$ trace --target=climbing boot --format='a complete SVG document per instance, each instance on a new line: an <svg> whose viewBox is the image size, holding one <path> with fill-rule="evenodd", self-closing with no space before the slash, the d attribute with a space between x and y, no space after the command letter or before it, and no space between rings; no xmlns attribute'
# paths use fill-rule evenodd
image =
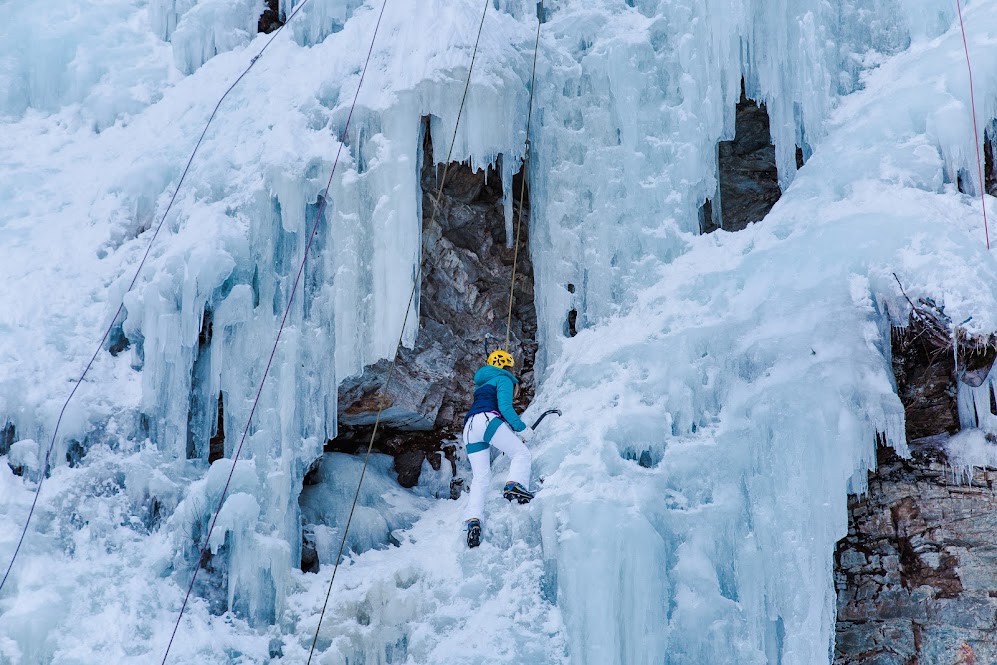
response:
<svg viewBox="0 0 997 665"><path fill-rule="evenodd" d="M524 504L528 503L534 498L534 494L527 490L524 486L516 482L510 481L504 486L503 497L510 501L517 500L519 504Z"/></svg>
<svg viewBox="0 0 997 665"><path fill-rule="evenodd" d="M466 521L467 529L467 543L469 548L474 548L480 545L481 527L479 519L470 519Z"/></svg>

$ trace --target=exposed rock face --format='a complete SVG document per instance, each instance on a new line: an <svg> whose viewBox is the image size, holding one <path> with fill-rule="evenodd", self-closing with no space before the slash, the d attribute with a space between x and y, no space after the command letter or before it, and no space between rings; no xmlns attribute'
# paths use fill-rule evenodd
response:
<svg viewBox="0 0 997 665"><path fill-rule="evenodd" d="M896 328L892 330L893 369L897 382L898 394L905 407L906 431L907 440L911 441L941 433L954 433L960 430L956 396L957 392L953 354L937 348L930 335L926 335L918 319L912 317L908 327L903 329Z"/></svg>
<svg viewBox="0 0 997 665"><path fill-rule="evenodd" d="M8 453L12 444L16 441L16 432L14 424L10 422L4 422L3 426L0 430L0 455L4 455Z"/></svg>
<svg viewBox="0 0 997 665"><path fill-rule="evenodd" d="M880 448L878 471L870 476L869 495L850 500L849 534L837 547L835 579L838 591L838 617L835 665L917 665L969 663L997 663L997 545L993 542L997 527L997 495L994 491L995 471L976 469L969 482L958 482L938 446L939 437L912 445L912 459L903 461L888 448Z"/></svg>
<svg viewBox="0 0 997 665"><path fill-rule="evenodd" d="M878 449L878 470L870 474L868 495L850 498L848 536L839 542L835 557L835 579L838 595L835 665L905 665L997 663L997 526L997 496L993 486L997 471L975 468L969 480L949 467L941 444L960 427L956 398L958 381L978 387L989 372L995 357L993 337L966 339L960 330L958 369L952 352L952 323L932 301L921 300L906 328L892 331L893 365L905 413L912 458L901 460L890 447Z"/></svg>
<svg viewBox="0 0 997 665"><path fill-rule="evenodd" d="M456 444L445 441L436 431L420 432L401 431L379 427L373 450L375 452L391 455L394 459L394 469L397 474L399 484L403 487L412 487L417 484L421 473L423 461L427 460L435 470L439 470L445 461L451 465L451 471L456 473ZM350 454L365 454L370 441L371 427L345 429L335 440L328 442L325 448L325 452L342 452Z"/></svg>
<svg viewBox="0 0 997 665"><path fill-rule="evenodd" d="M401 350L387 395L380 396L389 363L386 359L365 370L362 375L344 381L340 388L340 414L341 436L326 449L352 452L366 444L379 406L384 405L376 449L394 455L400 482L407 486L415 483L424 458L437 465L441 440L456 437L463 425L462 416L472 398L474 373L484 362L487 350L504 346L514 250L507 247L501 180L496 172L473 171L464 164L450 164L438 212L433 215L434 201L443 169L433 166L431 137L426 129L422 173L423 246L420 327L415 348ZM536 352L536 316L533 291L533 271L529 256L529 212L526 200L516 271L515 295L509 350L514 354L522 384L521 404L526 404L533 393L533 365ZM520 177L514 183L517 222Z"/></svg>
<svg viewBox="0 0 997 665"><path fill-rule="evenodd" d="M997 196L997 168L995 168L995 161L997 161L997 146L994 145L993 135L990 131L985 134L984 149L985 173L985 183L987 192L993 196ZM993 131L997 133L997 122L992 123Z"/></svg>
<svg viewBox="0 0 997 665"><path fill-rule="evenodd" d="M898 394L905 408L907 441L911 441L944 433L953 434L960 430L957 396L959 382L975 387L982 385L997 358L997 337L967 337L963 329L957 329L958 347L958 366L953 353L952 322L934 302L923 298L916 306L905 329L894 328L891 335L893 369L897 382ZM997 407L991 396L991 411L997 414Z"/></svg>
<svg viewBox="0 0 997 665"><path fill-rule="evenodd" d="M997 161L997 147L992 139L997 132L997 119L989 122L989 128L984 131L983 140L983 168L984 188L987 194L997 197L997 169L995 169L995 161ZM957 175L956 183L958 191L979 197L979 173L974 165L965 170L960 169Z"/></svg>
<svg viewBox="0 0 997 665"><path fill-rule="evenodd" d="M260 16L258 23L258 33L270 33L274 31L284 23L282 14L279 8L279 0L266 0L266 7Z"/></svg>
<svg viewBox="0 0 997 665"><path fill-rule="evenodd" d="M723 141L718 145L721 211L719 227L716 221L712 203L708 201L702 213L702 229L705 234L720 228L729 231L743 230L749 223L761 220L769 212L781 195L776 165L775 150L771 142L770 125L766 108L747 98L743 91L736 109L735 139L731 141Z"/></svg>

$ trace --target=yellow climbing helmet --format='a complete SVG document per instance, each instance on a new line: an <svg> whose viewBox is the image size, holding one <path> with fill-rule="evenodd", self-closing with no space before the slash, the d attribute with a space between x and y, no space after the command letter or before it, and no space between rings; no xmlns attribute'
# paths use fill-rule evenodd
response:
<svg viewBox="0 0 997 665"><path fill-rule="evenodd" d="M506 351L501 349L497 349L488 356L487 364L502 369L510 368L514 367L514 360L512 355Z"/></svg>

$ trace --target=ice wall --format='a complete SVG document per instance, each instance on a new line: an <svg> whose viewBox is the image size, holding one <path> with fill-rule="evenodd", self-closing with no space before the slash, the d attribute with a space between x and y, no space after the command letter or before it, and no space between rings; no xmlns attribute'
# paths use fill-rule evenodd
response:
<svg viewBox="0 0 997 665"><path fill-rule="evenodd" d="M149 31L143 4L128 0L112 0L81 8L75 3L62 2L28 3L4 2L5 19L0 26L0 120L18 119L29 109L49 114L69 105L76 111L68 122L102 130L122 118L137 113L161 98L163 88L173 79L168 48Z"/></svg>
<svg viewBox="0 0 997 665"><path fill-rule="evenodd" d="M528 553L545 571L538 585L546 603L562 612L569 663L806 664L828 662L834 625L833 550L846 528L847 493L864 491L866 472L874 463L877 435L905 453L903 415L890 367L889 325L905 323L909 308L892 274L897 272L912 299L929 294L972 332L987 333L997 327L997 263L984 246L981 213L973 197L959 192L954 181L974 158L961 37L952 30L939 39L917 41L909 53L882 60L880 70L861 77L864 90L840 101L810 159L765 221L742 232L698 237L676 229L669 259L619 265L617 273L596 276L631 296L628 314L609 318L565 342L532 413L557 405L565 417L545 423L538 439L538 473L544 480L537 498L516 520L493 501L485 522L485 546L509 547L508 523L531 527L515 544L530 545L539 533L542 551ZM410 584L432 574L433 566L411 570L421 545L404 543L390 563L375 555L354 561L326 632L329 658L376 657L398 643L420 644L407 655L416 662L435 662L419 639L427 624L448 619L463 638L471 625L429 604L392 611ZM981 4L967 12L975 54L997 34L997 21ZM997 69L977 64L978 105L985 123L997 98ZM415 525L413 533L432 531L457 548L459 525L442 523L442 508ZM493 552L456 554L463 569L452 584L464 585ZM490 618L512 615L501 573L495 573ZM631 275L651 263L653 285L627 291L619 275ZM493 638L485 626L462 642L472 646ZM351 627L345 619L360 607L370 623ZM531 640L510 629L507 640L525 649ZM293 600L310 611L317 603L304 592ZM978 390L979 408L989 413L989 396ZM561 254L540 259L571 266ZM621 237L635 226L610 228ZM606 183L604 170L592 186Z"/></svg>
<svg viewBox="0 0 997 665"><path fill-rule="evenodd" d="M935 3L864 0L829 3L749 1L714 3L674 1L574 2L563 0L550 4L538 90L540 114L531 173L537 222L532 245L539 289L540 367L557 357L568 310L576 309L580 328L627 308L636 293L655 281L658 268L682 250L675 233L698 230L698 210L707 198L722 207L717 179L717 142L734 137L734 111L743 80L747 96L767 105L781 186L789 185L796 171L796 147L806 154L823 138L828 115L839 96L861 86L859 73L909 45L911 36L934 36L950 26L955 7Z"/></svg>
<svg viewBox="0 0 997 665"><path fill-rule="evenodd" d="M206 480L191 487L182 509L165 524L176 548L170 564L181 587L196 562L195 532L203 536L230 462L223 460L206 470L207 442L217 429L218 401L223 401L228 457L241 438L339 144L380 7L317 3L300 17L302 27L282 33L242 86L233 91L208 135L136 287L126 297L121 332L130 346L115 357L103 353L63 424L54 459L122 437L144 439L168 458L200 460ZM270 622L281 613L285 580L300 561L300 519L298 502L303 473L336 429L336 391L339 380L394 352L419 254L421 219L419 181L423 118L429 116L440 160L449 150L481 6L427 3L417 13L403 8L386 14L319 229L242 454L245 480L223 506L211 563L233 609L253 624ZM23 437L47 441L66 390L116 305L178 179L181 169L216 100L268 37L242 48L238 39L221 48L217 32L251 10L255 3L155 3L128 16L169 40L180 72L197 72L164 88L162 99L133 118L121 111L100 134L36 114L50 109L21 99L30 110L12 129L13 145L4 149L5 164L19 186L3 190L11 227L48 232L11 234L18 259L5 265L3 277L15 292L6 326L18 323L17 332L4 340L4 367L24 367L1 394L0 410ZM517 46L529 38L519 15L492 8L452 156L480 167L504 157L506 185L523 151L526 59ZM38 326L55 337L42 351L23 321L36 310ZM57 126L35 159L26 158L40 126ZM124 410L135 429L107 434L107 423ZM330 12L353 16L335 31L325 32ZM71 104L50 112L75 117L80 110ZM405 342L413 342L418 318L411 316ZM50 175L58 160L75 165ZM39 284L54 297L39 303ZM77 231L80 216L89 224Z"/></svg>
<svg viewBox="0 0 997 665"><path fill-rule="evenodd" d="M909 309L891 274L898 273L912 298L934 293L952 319L980 333L995 329L997 263L985 248L979 205L958 191L952 181L972 144L961 36L952 30L939 40L923 42L862 78L866 89L841 101L811 159L764 222L739 233L687 238L687 252L662 269L658 284L641 293L632 313L566 341L563 359L554 367L537 408L572 406L552 427L541 456L543 523L549 524L544 555L554 560L574 663L826 663L833 634L835 594L831 574L834 543L845 533L846 491L863 491L878 431L903 453L903 409L896 396L889 360L889 322L904 323ZM977 64L978 107L990 118L997 100L997 68ZM977 46L992 41L997 22L983 5L967 13ZM982 388L960 393L961 410L972 409L972 392L989 417L989 397ZM668 626L650 641L651 624ZM592 579L600 579L595 603Z"/></svg>
<svg viewBox="0 0 997 665"><path fill-rule="evenodd" d="M182 457L193 440L201 457L214 428L218 395L224 402L228 456L238 443L299 264L344 122L377 14L368 6L342 31L319 45L301 47L289 38L281 42L257 86L245 86L236 93L225 125L207 143L191 180L197 184L183 202L167 252L157 259L157 268L128 298L124 333L134 342L143 377L143 412L149 415L149 434L159 447ZM232 543L229 556L257 569L228 579L254 598L276 588L279 613L280 581L300 559L300 528L297 499L304 471L335 431L337 382L394 351L420 246L419 172L422 116L431 115L434 137L451 135L462 86L459 54L451 56L455 73L439 83L410 66L432 60L389 41L411 17L401 12L386 16L382 39L353 119L329 201L243 454L254 461L258 482L250 494L262 498L254 515L257 534L277 534L285 549L264 557L246 554L253 540ZM477 70L488 84L513 91L499 105L478 93L471 96L454 155L482 164L492 162L519 132L514 107L523 102L524 85L507 63L510 47L497 40ZM421 16L444 34L469 34L476 12L443 8ZM299 84L270 95L270 104L262 109L252 102L261 90L279 90L288 72L302 72ZM514 33L519 24L497 13L495 21ZM189 395L198 396L206 412L193 411ZM406 341L414 340L417 317L411 316ZM317 88L308 71L328 72ZM211 324L211 342L203 344L206 321ZM206 233L218 233L215 242L204 243ZM259 137L247 146L246 135Z"/></svg>
<svg viewBox="0 0 997 665"><path fill-rule="evenodd" d="M190 74L215 55L247 44L256 34L258 20L265 7L263 0L153 0L150 6L150 16L153 29L157 36L171 43L176 65L184 74Z"/></svg>
<svg viewBox="0 0 997 665"><path fill-rule="evenodd" d="M980 331L993 330L992 265L979 250L978 220L951 185L974 160L961 47L950 27L953 10L918 0L825 3L560 1L549 3L541 41L531 185L541 344L550 373L549 403L593 405L554 430L540 463L552 475L545 491L542 554L556 574L572 652L584 662L661 662L667 645L676 662L766 662L821 662L829 626L828 547L844 522L843 493L870 461L872 431L899 432L881 337L887 311L904 313L889 272L900 271L911 294L944 295L954 321L972 313ZM146 659L166 641L162 632L195 563L191 535L205 524L230 461L204 463L220 397L224 403L227 456L241 436L331 166L380 5L315 0L226 101L135 290L126 297L125 352L101 355L63 423L55 454L59 465L25 550L34 562L4 598L0 654L30 662L70 662L80 643L109 660ZM0 268L5 295L0 321L0 413L25 441L47 442L67 390L108 322L215 101L267 39L252 37L252 2L111 2L98 9L53 1L40 9L16 7L0 30L0 101L6 141L0 144L0 230L7 255ZM212 545L217 586L237 612L232 624L212 623L209 592L191 608L194 625L222 632L198 634L182 654L194 659L199 638L218 659L267 659L260 631L282 613L301 538L297 499L304 470L335 430L336 383L393 351L419 252L420 119L430 115L437 159L446 156L481 5L424 0L389 7L307 268L237 470L238 482ZM502 157L507 183L522 154L534 15L532 2L492 2L453 156L480 166ZM701 201L716 194L716 141L730 137L742 77L747 91L769 109L786 198L760 228L737 236L693 237ZM142 640L127 654L70 625L91 597ZM4 470L0 514L14 527L24 522L31 488ZM995 65L976 58L981 123L994 116ZM973 52L984 50L995 29L984 2L967 7ZM608 326L581 338L561 365L564 314L574 306L581 327ZM65 612L50 588L69 589L85 578L83 598ZM130 595L111 600L93 580L126 578ZM794 181L796 145L813 152L807 176ZM628 572L594 591L585 581L610 570ZM0 529L0 556L12 551L14 528ZM712 651L711 638L735 641L732 653ZM586 490L608 482L607 499L588 499ZM535 578L535 562L509 585ZM868 87L837 109L839 95ZM661 636L641 621L670 626ZM44 23L58 39L35 34ZM131 566L106 553L124 551Z"/></svg>

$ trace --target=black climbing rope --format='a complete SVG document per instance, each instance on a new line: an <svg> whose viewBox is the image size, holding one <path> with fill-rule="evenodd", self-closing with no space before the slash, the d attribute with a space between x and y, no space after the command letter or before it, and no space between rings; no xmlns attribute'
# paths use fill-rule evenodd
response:
<svg viewBox="0 0 997 665"><path fill-rule="evenodd" d="M504 349L509 350L511 331L511 322L514 300L514 290L517 271L517 265L523 217L523 209L530 154L530 135L536 76L536 67L539 41L544 9L543 0L539 1L538 8L538 16L536 38L533 58L525 144L523 170L523 175L519 200L518 221L515 239L514 252L509 297L509 303L507 319L507 328Z"/></svg>
<svg viewBox="0 0 997 665"><path fill-rule="evenodd" d="M233 454L231 466L203 544L187 591L168 644L162 660L162 665L166 663L168 655L193 589L200 566L209 546L210 538L227 494L242 449L244 444L284 328L312 245L327 204L329 192L347 136L350 123L364 80L383 15L388 0L384 0L372 36L369 49L344 128L340 137L339 146L303 255L291 289L280 326L270 354L240 441Z"/></svg>
<svg viewBox="0 0 997 665"><path fill-rule="evenodd" d="M336 574L343 553L348 532L357 503L384 407L384 399L391 382L417 288L421 280L422 270L422 263L420 259L406 307L405 314L396 346L396 350L389 365L385 381L382 386L380 403L361 471L356 491L344 529L333 570L308 656L307 665L311 665L320 630L331 594ZM458 130L469 87L484 22L490 0L485 0L470 64L450 146L442 177L439 184L434 203L430 226L435 222L440 200L451 161ZM435 267L436 261L430 267Z"/></svg>
<svg viewBox="0 0 997 665"><path fill-rule="evenodd" d="M171 198L149 241L145 251L128 287L122 295L122 300L95 350L62 406L45 455L34 497L21 533L10 562L0 584L2 590L12 570L25 538L35 510L43 483L48 473L51 457L64 414L68 405L87 375L109 336L124 308L124 296L132 290L172 207L194 159L210 126L223 102L229 94L249 72L281 31L310 0L304 0L292 12L281 26L277 28L244 70L221 96L210 115L183 171Z"/></svg>

